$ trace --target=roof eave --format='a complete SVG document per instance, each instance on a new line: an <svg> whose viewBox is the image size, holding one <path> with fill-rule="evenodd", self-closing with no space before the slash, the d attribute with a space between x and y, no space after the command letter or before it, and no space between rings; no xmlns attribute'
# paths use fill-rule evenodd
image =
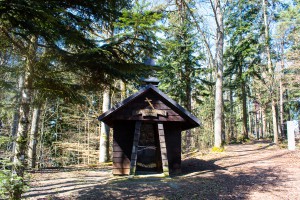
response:
<svg viewBox="0 0 300 200"><path fill-rule="evenodd" d="M124 106L140 96L146 92L151 89L153 90L161 96L173 106L182 114L183 114L189 118L188 123L191 124L185 127L189 127L185 129L185 130L193 128L200 126L200 122L199 119L194 116L189 112L172 99L170 98L156 87L151 84L148 85L140 90L136 93L117 104L112 108L107 111L98 117L98 120L103 122L106 123L106 119L108 119L111 114L116 111L120 109Z"/></svg>

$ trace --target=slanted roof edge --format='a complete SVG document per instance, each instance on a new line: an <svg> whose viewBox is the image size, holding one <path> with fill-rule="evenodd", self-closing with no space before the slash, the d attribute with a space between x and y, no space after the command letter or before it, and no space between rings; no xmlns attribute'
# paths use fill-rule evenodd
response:
<svg viewBox="0 0 300 200"><path fill-rule="evenodd" d="M200 123L199 119L194 116L189 112L172 99L167 96L166 94L161 91L156 87L150 84L140 90L136 93L117 104L113 107L98 117L98 120L101 121L107 117L114 112L118 110L138 97L143 94L150 89L154 90L157 93L165 99L171 104L179 110L180 112L188 117L198 125L200 125Z"/></svg>
<svg viewBox="0 0 300 200"><path fill-rule="evenodd" d="M200 125L200 122L198 118L197 118L184 108L181 106L175 101L169 97L164 93L162 91L155 87L151 88L154 90L160 95L164 98L174 106L180 111L191 119L199 125Z"/></svg>
<svg viewBox="0 0 300 200"><path fill-rule="evenodd" d="M149 90L149 89L151 85L148 85L129 97L125 99L119 103L118 103L113 107L98 117L99 122L100 121L105 118L112 113L116 111L130 102L136 98L141 95L146 91Z"/></svg>

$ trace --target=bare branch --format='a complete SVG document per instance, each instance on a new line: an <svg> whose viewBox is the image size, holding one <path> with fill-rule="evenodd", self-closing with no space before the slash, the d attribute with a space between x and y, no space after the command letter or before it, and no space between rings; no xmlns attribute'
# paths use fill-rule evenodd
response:
<svg viewBox="0 0 300 200"><path fill-rule="evenodd" d="M210 2L212 9L214 13L214 17L218 28L219 27L220 27L217 17L215 6L212 1L213 0L210 0Z"/></svg>
<svg viewBox="0 0 300 200"><path fill-rule="evenodd" d="M183 1L188 11L192 17L197 28L197 29L203 38L203 40L205 44L205 46L209 55L209 57L211 61L211 67L213 67L214 59L212 55L211 49L210 49L208 41L205 34L202 30L198 23L197 22L196 18L194 14L189 7L185 1Z"/></svg>

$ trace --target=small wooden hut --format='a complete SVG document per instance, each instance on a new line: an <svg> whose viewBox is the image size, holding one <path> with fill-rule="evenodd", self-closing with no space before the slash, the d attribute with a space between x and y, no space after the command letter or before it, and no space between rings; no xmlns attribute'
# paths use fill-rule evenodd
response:
<svg viewBox="0 0 300 200"><path fill-rule="evenodd" d="M177 172L181 170L181 132L201 125L198 119L182 107L153 85L149 84L144 87L139 91L118 104L97 118L113 129L113 175L135 175L137 171L145 171L163 173L168 176L170 172Z"/></svg>

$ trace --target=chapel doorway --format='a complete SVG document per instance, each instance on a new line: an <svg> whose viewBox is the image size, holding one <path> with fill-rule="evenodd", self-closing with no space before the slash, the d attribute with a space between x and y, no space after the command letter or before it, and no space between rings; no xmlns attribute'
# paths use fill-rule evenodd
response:
<svg viewBox="0 0 300 200"><path fill-rule="evenodd" d="M140 132L140 136L138 144L137 157L137 171L144 172L156 172L161 173L162 171L162 162L161 155L159 138L157 124L155 123L142 123L141 125Z"/></svg>

